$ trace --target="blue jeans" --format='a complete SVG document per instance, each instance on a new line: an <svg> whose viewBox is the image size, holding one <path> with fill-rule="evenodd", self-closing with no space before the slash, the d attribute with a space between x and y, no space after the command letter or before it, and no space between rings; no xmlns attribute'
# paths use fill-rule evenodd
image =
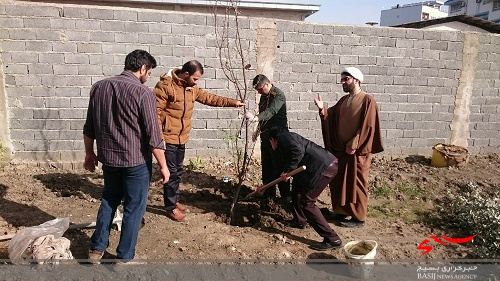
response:
<svg viewBox="0 0 500 281"><path fill-rule="evenodd" d="M118 259L133 259L135 255L135 248L137 243L139 230L146 208L148 193L152 171L152 162L133 167L112 167L103 165L104 184L104 188L102 193L101 204L97 215L96 228L90 240L90 249L104 252L109 245L109 237L113 219L117 208L123 200L124 209L119 243L116 250Z"/></svg>
<svg viewBox="0 0 500 281"><path fill-rule="evenodd" d="M164 192L163 196L164 198L164 203L166 210L172 210L176 208L176 204L179 200L180 188L181 177L183 172L183 163L185 156L185 145L166 144L165 156L167 164L170 174L169 181L163 186Z"/></svg>

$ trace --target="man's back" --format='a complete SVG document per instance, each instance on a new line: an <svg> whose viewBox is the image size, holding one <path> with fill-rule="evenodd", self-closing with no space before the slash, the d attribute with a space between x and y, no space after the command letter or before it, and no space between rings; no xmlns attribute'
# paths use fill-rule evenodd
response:
<svg viewBox="0 0 500 281"><path fill-rule="evenodd" d="M116 167L131 167L139 165L151 160L151 143L161 143L162 139L157 137L159 133L156 116L156 100L151 90L140 82L138 78L134 76L132 72L125 71L120 75L105 79L98 82L92 87L88 114L92 114L84 127L84 134L96 139L99 162Z"/></svg>

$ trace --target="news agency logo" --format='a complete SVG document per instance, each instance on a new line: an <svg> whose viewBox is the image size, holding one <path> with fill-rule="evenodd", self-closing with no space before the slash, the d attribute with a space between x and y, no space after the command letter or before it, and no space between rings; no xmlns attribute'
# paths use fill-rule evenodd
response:
<svg viewBox="0 0 500 281"><path fill-rule="evenodd" d="M469 242L473 241L475 235L463 238L453 238L445 236L441 236L442 240L436 236L429 236L432 240L439 244L447 246L451 245L450 243L460 244ZM420 255L423 256L427 254L432 251L433 247L427 244L432 241L428 239L424 239L418 246L417 248L418 250L422 250L424 252Z"/></svg>

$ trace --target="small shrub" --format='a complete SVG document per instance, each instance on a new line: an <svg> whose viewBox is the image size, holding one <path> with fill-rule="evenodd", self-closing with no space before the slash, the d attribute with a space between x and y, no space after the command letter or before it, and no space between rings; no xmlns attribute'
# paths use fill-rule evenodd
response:
<svg viewBox="0 0 500 281"><path fill-rule="evenodd" d="M439 210L445 224L450 227L459 229L467 235L475 235L473 243L473 255L481 258L496 259L500 258L500 224L500 194L498 190L495 190L493 196L485 196L481 194L480 188L472 183L468 183L460 192L456 194L448 193L445 206Z"/></svg>
<svg viewBox="0 0 500 281"><path fill-rule="evenodd" d="M200 156L198 156L194 159L189 159L189 163L186 167L186 168L188 171L197 170L204 167L204 164L201 159Z"/></svg>

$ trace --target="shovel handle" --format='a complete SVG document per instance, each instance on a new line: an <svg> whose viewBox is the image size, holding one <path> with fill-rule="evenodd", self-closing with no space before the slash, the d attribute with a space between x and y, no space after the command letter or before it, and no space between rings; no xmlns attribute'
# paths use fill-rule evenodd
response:
<svg viewBox="0 0 500 281"><path fill-rule="evenodd" d="M245 199L252 197L260 191L261 192L265 191L268 188L284 180L280 177L258 188L257 189L246 196ZM290 177L294 176L296 174L305 170L306 170L306 165L299 167L296 169L287 173L287 176Z"/></svg>

